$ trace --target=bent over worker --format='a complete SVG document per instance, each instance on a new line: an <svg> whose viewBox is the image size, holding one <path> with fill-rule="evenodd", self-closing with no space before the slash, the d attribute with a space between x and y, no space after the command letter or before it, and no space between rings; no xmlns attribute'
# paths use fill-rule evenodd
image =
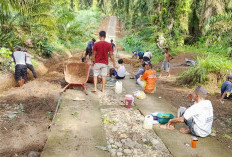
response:
<svg viewBox="0 0 232 157"><path fill-rule="evenodd" d="M25 81L27 78L27 71L26 60L26 56L25 52L22 52L20 47L18 46L17 45L14 49L14 51L12 56L15 63L15 79L20 87L24 85Z"/></svg>
<svg viewBox="0 0 232 157"><path fill-rule="evenodd" d="M24 51L26 55L26 65L29 70L33 73L34 78L37 78L37 74L35 70L31 61L31 56L28 52L27 49L24 49L23 53Z"/></svg>

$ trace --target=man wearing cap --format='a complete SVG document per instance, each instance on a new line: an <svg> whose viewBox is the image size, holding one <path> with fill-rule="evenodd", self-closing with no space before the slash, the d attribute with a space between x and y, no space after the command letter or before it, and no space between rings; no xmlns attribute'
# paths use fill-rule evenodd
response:
<svg viewBox="0 0 232 157"><path fill-rule="evenodd" d="M232 75L230 75L227 77L227 81L224 82L221 87L221 99L218 100L222 101L224 99L232 99Z"/></svg>
<svg viewBox="0 0 232 157"><path fill-rule="evenodd" d="M26 56L25 52L22 52L20 47L18 46L17 45L14 49L13 55L12 56L15 63L15 79L18 83L20 87L23 86L27 77L27 71L26 60Z"/></svg>
<svg viewBox="0 0 232 157"><path fill-rule="evenodd" d="M86 57L89 55L89 59L91 57L92 53L92 49L96 40L93 38L90 42L89 40L86 50L85 58Z"/></svg>
<svg viewBox="0 0 232 157"><path fill-rule="evenodd" d="M198 86L194 91L193 93L189 94L187 98L195 103L192 106L187 109L185 107L181 107L178 109L177 118L171 119L167 124L159 126L162 128L171 130L175 129L175 125L178 123L183 123L183 122L188 126L187 130L186 128L181 128L180 131L182 133L186 133L184 134L190 133L196 136L203 137L205 137L211 134L211 130L213 121L213 109L212 105L210 101L205 99L208 93L204 87L200 86Z"/></svg>
<svg viewBox="0 0 232 157"><path fill-rule="evenodd" d="M150 61L146 61L148 62L144 62L145 67L143 68L145 68L145 72L144 73L137 81L138 84L143 88L145 93L154 93L154 92L156 88L156 71L152 69L152 65Z"/></svg>

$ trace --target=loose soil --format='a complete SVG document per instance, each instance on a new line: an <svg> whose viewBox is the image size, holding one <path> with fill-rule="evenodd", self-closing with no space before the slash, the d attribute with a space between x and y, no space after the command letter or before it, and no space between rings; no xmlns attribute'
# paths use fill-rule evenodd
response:
<svg viewBox="0 0 232 157"><path fill-rule="evenodd" d="M48 129L51 123L56 106L58 102L59 97L63 87L67 84L64 79L64 68L67 63L72 62L80 62L80 56L76 56L68 59L66 58L61 58L51 59L50 62L45 62L48 71L45 75L41 76L37 79L28 82L21 88L12 88L0 94L0 156L8 157L20 155L27 155L31 151L41 152L42 151L47 139Z"/></svg>

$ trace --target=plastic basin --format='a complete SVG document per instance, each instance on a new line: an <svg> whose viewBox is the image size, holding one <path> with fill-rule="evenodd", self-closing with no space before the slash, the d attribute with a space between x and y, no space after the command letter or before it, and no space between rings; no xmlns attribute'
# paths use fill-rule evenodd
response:
<svg viewBox="0 0 232 157"><path fill-rule="evenodd" d="M174 118L174 115L169 113L158 113L157 115L159 123L161 124L165 124L168 123L169 120Z"/></svg>

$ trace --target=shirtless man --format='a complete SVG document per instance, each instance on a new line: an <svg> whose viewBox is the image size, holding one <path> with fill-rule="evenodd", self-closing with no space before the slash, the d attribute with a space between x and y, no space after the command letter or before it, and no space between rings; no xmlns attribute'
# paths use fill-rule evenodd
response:
<svg viewBox="0 0 232 157"><path fill-rule="evenodd" d="M165 70L168 74L168 77L170 77L170 62L169 61L175 58L168 52L168 48L165 48L164 51L165 51L165 55L162 67L162 71L160 75L161 78L163 73Z"/></svg>

